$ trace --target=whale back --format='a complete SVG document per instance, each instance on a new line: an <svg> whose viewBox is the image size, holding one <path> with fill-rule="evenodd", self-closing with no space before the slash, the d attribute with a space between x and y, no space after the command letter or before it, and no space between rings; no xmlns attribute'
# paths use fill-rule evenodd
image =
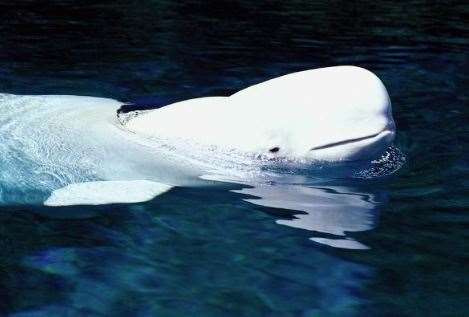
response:
<svg viewBox="0 0 469 317"><path fill-rule="evenodd" d="M122 128L116 118L116 112L123 103L116 100L92 97L51 95L47 96L20 96L8 94L0 94L0 165L2 169L0 176L0 204L13 203L33 203L44 200L55 190L71 184L102 180L117 181L140 180L154 180L170 185L201 183L195 179L199 173L191 166L177 155L153 143L147 143L138 136ZM96 183L104 188L107 183ZM144 188L148 188L147 183L142 183ZM87 188L95 189L97 187L89 186Z"/></svg>

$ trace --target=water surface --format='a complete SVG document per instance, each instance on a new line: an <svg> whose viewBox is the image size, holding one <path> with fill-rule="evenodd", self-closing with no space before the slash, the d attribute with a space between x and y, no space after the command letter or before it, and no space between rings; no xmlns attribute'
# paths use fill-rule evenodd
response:
<svg viewBox="0 0 469 317"><path fill-rule="evenodd" d="M219 2L121 1L63 1L0 3L0 91L19 94L70 94L109 97L124 100L178 99L210 95L226 95L258 82L294 71L349 63L370 69L383 80L391 97L398 133L396 142L408 159L403 168L389 178L369 180L339 180L312 185L301 194L311 198L309 206L295 207L295 194L254 199L261 190L236 185L207 188L176 188L149 202L132 205L50 208L34 206L0 206L0 315L25 316L368 316L467 316L467 229L467 108L468 60L467 20L468 6L459 3L415 1L400 4L384 1L365 3L318 1ZM349 249L335 243L342 234L366 247Z"/></svg>

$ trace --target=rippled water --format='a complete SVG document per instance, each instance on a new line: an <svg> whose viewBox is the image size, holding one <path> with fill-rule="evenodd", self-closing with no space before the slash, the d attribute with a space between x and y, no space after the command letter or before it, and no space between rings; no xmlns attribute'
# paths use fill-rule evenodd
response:
<svg viewBox="0 0 469 317"><path fill-rule="evenodd" d="M396 175L383 179L322 181L301 189L273 184L255 189L238 184L206 188L176 188L145 204L50 208L34 206L0 206L0 315L31 316L358 316L467 316L467 229L467 96L468 74L467 4L414 1L402 4L385 1L358 4L350 2L303 1L251 3L247 1L222 2L114 1L21 1L0 5L0 92L23 94L72 94L110 97L122 100L168 100L210 95L225 95L260 81L298 70L342 64L353 64L371 69L383 80L390 94L398 130L397 143L408 159ZM310 204L297 206L307 196Z"/></svg>

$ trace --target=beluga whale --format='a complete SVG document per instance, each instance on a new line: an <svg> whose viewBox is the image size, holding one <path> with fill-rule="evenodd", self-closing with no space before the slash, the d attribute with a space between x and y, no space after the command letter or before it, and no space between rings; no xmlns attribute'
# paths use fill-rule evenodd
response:
<svg viewBox="0 0 469 317"><path fill-rule="evenodd" d="M287 166L291 177L292 167L310 171L324 164L348 164L352 162L368 162L385 157L395 137L395 128L389 95L380 79L370 71L354 66L336 66L292 73L251 86L229 96L203 97L176 102L156 109L138 109L138 104L129 111L126 103L105 98L59 95L24 95L0 94L0 161L2 168L0 179L0 204L43 204L51 206L81 204L131 203L148 200L177 186L207 186L222 181L239 183L251 186L274 179L278 182L283 179L282 169Z"/></svg>
<svg viewBox="0 0 469 317"><path fill-rule="evenodd" d="M184 141L189 144L210 146L222 149L304 161L334 161L355 160L373 158L392 143L395 133L395 126L392 116L390 99L382 82L372 73L362 68L347 66L339 66L298 72L263 82L240 91L228 97L205 97L178 102L156 110L143 113L128 121L125 126L130 131L150 137L164 138L173 142Z"/></svg>

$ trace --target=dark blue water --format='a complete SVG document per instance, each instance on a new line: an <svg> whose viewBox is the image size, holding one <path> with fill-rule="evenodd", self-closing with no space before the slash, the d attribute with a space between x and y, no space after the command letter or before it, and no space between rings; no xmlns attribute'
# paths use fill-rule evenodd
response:
<svg viewBox="0 0 469 317"><path fill-rule="evenodd" d="M234 192L224 188L178 188L143 204L61 208L0 206L0 315L20 316L442 316L467 316L469 312L467 271L468 175L467 149L468 143L467 98L468 80L468 6L459 3L415 1L400 4L387 1L362 2L312 1L269 2L230 1L210 2L189 1L19 1L0 4L0 91L19 94L71 94L110 97L125 101L182 98L228 94L258 82L294 71L341 64L352 64L368 68L383 80L391 97L398 133L396 142L408 159L398 173L383 179L335 182L311 188L312 212L318 212L307 228L296 225L303 214L276 206L261 206L247 200L249 192ZM321 239L336 239L342 231L368 249L349 249L330 246ZM364 215L355 227L337 220L333 211L348 212ZM330 202L332 213L323 208L323 198Z"/></svg>

